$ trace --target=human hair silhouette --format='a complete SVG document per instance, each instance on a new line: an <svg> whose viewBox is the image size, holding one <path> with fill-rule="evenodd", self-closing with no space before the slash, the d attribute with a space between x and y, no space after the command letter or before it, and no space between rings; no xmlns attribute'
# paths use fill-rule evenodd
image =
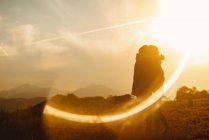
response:
<svg viewBox="0 0 209 140"><path fill-rule="evenodd" d="M161 65L162 60L164 60L164 56L159 54L159 52L158 48L154 45L143 45L139 50L137 54L136 55L136 60L134 68L134 72L132 90L132 94L143 100L150 96L150 95L162 86L165 79L164 77L164 73L162 68Z"/></svg>

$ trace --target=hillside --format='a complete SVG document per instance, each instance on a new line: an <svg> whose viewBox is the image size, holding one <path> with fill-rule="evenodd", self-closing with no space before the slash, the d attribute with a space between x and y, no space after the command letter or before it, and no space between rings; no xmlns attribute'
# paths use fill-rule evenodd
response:
<svg viewBox="0 0 209 140"><path fill-rule="evenodd" d="M56 108L70 112L82 114L97 114L99 115L111 112L121 111L125 109L127 109L128 105L134 105L135 101L134 103L132 96L129 94L117 96L110 96L107 98L101 97L103 96L85 97L79 97L73 94L70 94L66 95L58 95L54 96L48 100L48 104Z"/></svg>
<svg viewBox="0 0 209 140"><path fill-rule="evenodd" d="M16 139L54 140L60 139L61 140L130 140L137 140L139 139L148 140L209 140L209 97L204 92L203 97L201 92L192 92L192 98L186 98L189 96L181 96L181 95L189 92L182 92L182 90L178 90L178 100L172 101L162 101L159 107L159 111L152 106L140 113L136 115L117 122L104 124L91 124L79 123L68 121L48 115L43 115L43 110L46 102L44 101L34 106L24 110L20 110L13 112L0 112L0 138L5 140ZM100 96L92 97L86 97L80 98L73 94L66 95L58 95L54 96L48 100L48 104L69 112L83 114L104 114L107 112L115 111L114 108L121 110L123 110L123 105L133 99L129 95L117 96L113 96L106 98ZM160 119L164 119L169 127L165 127ZM193 94L197 93L197 96Z"/></svg>
<svg viewBox="0 0 209 140"><path fill-rule="evenodd" d="M137 120L132 122L130 118L117 123L104 125L103 124L95 125L91 125L69 122L64 120L49 116L42 116L41 114L43 107L45 103L44 102L34 107L23 111L11 113L0 113L0 138L5 140L10 139L21 139L54 140L58 139L63 140L67 139L70 140L107 140L105 139L111 140L136 139L142 139L139 134L144 132L140 130L146 129L146 125L143 121L138 126L141 128L133 129L135 125ZM163 104L160 109L166 118L168 123L170 127L170 132L167 140L207 140L209 137L209 99L195 99L191 102L187 100L175 101L168 101ZM143 117L141 116L135 118L139 120Z"/></svg>
<svg viewBox="0 0 209 140"><path fill-rule="evenodd" d="M24 98L18 98L12 99L14 98L10 99L0 98L0 110L11 112L13 111L26 109L30 107L34 106L44 101L45 100L47 99L44 97L35 97L37 98L32 98L28 99Z"/></svg>
<svg viewBox="0 0 209 140"><path fill-rule="evenodd" d="M167 102L161 106L161 109L163 113L167 119L172 129L173 137L174 135L175 139L185 140L189 139L194 140L208 140L209 138L209 98L205 99L201 99L186 100L176 101L171 101Z"/></svg>

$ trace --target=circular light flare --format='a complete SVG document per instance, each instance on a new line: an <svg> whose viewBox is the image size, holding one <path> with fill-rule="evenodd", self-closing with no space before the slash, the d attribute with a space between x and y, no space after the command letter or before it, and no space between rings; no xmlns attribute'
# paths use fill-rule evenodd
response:
<svg viewBox="0 0 209 140"><path fill-rule="evenodd" d="M183 70L186 65L190 55L190 53L186 53L183 57L181 61L177 67L175 71L171 77L165 84L165 85L154 94L148 98L148 99L132 108L128 110L121 113L110 115L100 115L102 116L96 115L86 115L76 114L59 110L60 109L53 108L52 106L48 105L46 105L43 113L49 115L59 118L64 119L69 121L73 121L83 123L106 123L121 120L127 118L140 112L152 105L156 102L164 95L165 95L174 84L179 77Z"/></svg>

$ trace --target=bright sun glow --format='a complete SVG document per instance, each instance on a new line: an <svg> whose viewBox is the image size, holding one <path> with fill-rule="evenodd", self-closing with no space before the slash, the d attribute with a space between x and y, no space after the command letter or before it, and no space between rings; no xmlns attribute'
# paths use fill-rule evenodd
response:
<svg viewBox="0 0 209 140"><path fill-rule="evenodd" d="M202 51L209 50L209 43L208 39L209 35L209 7L208 9L209 1L207 0L161 0L160 14L160 18L156 20L152 24L150 30L151 34L156 38L170 42L172 46L184 52L187 51L192 51L193 53Z"/></svg>

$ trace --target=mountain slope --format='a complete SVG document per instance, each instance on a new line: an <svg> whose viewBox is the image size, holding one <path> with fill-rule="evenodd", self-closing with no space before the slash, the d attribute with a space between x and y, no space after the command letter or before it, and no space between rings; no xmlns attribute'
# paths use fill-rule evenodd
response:
<svg viewBox="0 0 209 140"><path fill-rule="evenodd" d="M22 98L12 99L8 99L0 98L0 110L2 110L10 112L18 110L22 110L27 108L30 107L34 106L46 100L46 98L42 97L38 97L36 98L26 99Z"/></svg>
<svg viewBox="0 0 209 140"><path fill-rule="evenodd" d="M49 87L45 88L40 87L29 84L25 84L8 90L1 91L0 94L0 98L26 98L43 97L47 97L52 96L58 94L63 94L63 92L59 90L55 89Z"/></svg>
<svg viewBox="0 0 209 140"><path fill-rule="evenodd" d="M91 86L87 86L83 88L81 88L73 92L76 96L81 97L85 97L89 96L87 97L97 96L101 96L105 97L113 95L118 95L125 94L125 92L123 91L118 90L114 89L101 85L89 85Z"/></svg>

